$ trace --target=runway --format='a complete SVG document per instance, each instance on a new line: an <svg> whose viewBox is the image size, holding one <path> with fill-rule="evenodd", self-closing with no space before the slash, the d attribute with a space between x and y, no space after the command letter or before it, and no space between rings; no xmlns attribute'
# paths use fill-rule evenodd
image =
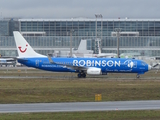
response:
<svg viewBox="0 0 160 120"><path fill-rule="evenodd" d="M0 104L0 113L17 113L30 112L28 113L37 112L73 112L90 111L108 111L125 110L160 110L160 100L148 100L146 101L123 101L105 102L79 102L61 103L43 103L19 104Z"/></svg>
<svg viewBox="0 0 160 120"><path fill-rule="evenodd" d="M46 71L35 69L28 67L0 67L0 79L57 79L55 80L62 79L78 79L77 77L77 73L71 73L61 72L63 73L56 72ZM97 75L86 75L88 76L84 79L100 79L107 80L105 79L114 80L136 80L136 74L123 73L125 74L123 76L119 76L119 74L117 73L114 74L110 73L111 74L101 76ZM147 75L148 74L143 75L138 79L142 80L160 80L160 76L157 71L154 70Z"/></svg>

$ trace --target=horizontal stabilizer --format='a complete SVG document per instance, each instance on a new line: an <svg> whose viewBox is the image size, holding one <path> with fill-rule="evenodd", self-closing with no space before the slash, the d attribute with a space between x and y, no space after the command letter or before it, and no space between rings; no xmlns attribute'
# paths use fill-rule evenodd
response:
<svg viewBox="0 0 160 120"><path fill-rule="evenodd" d="M17 58L18 62L19 61L27 62L29 60L25 59Z"/></svg>
<svg viewBox="0 0 160 120"><path fill-rule="evenodd" d="M151 67L158 67L156 66L160 65L159 63L156 64Z"/></svg>

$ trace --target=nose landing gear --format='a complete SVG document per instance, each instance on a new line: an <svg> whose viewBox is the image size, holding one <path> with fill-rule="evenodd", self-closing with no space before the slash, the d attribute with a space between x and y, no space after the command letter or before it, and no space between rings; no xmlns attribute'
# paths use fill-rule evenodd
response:
<svg viewBox="0 0 160 120"><path fill-rule="evenodd" d="M138 78L140 78L140 75L138 74L135 76Z"/></svg>

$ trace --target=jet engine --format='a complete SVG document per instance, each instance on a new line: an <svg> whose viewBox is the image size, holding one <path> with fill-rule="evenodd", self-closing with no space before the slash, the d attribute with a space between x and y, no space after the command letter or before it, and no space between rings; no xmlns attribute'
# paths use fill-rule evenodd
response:
<svg viewBox="0 0 160 120"><path fill-rule="evenodd" d="M100 68L90 68L88 69L87 70L87 74L90 75L101 75L102 73Z"/></svg>

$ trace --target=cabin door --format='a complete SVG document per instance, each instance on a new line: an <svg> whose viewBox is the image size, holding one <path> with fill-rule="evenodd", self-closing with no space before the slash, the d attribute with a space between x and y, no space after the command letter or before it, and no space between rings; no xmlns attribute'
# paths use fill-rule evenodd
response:
<svg viewBox="0 0 160 120"><path fill-rule="evenodd" d="M36 67L39 67L39 60L36 60Z"/></svg>

